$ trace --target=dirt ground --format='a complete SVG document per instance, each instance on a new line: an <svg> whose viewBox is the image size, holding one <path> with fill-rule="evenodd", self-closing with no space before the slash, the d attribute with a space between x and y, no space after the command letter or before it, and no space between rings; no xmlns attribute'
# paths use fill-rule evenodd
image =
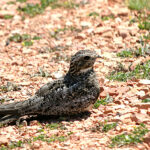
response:
<svg viewBox="0 0 150 150"><path fill-rule="evenodd" d="M130 24L130 20L136 15L136 12L130 10L125 4L123 0L81 0L75 1L81 5L72 9L60 8L52 9L51 7L47 7L42 14L37 15L34 17L29 17L25 14L25 19L17 9L20 6L24 5L24 3L17 2L14 4L8 4L9 0L1 0L0 3L0 86L5 85L9 82L13 83L19 86L21 90L4 92L0 92L0 97L8 100L8 102L25 100L33 95L39 87L50 81L54 80L65 74L68 69L70 56L79 50L86 49L96 50L98 54L102 55L103 59L96 62L95 67L101 88L100 98L105 98L107 94L113 97L113 102L106 105L100 105L98 109L92 109L90 115L86 114L72 118L68 120L64 118L59 119L51 118L43 120L33 119L29 122L23 121L22 126L11 125L0 128L0 143L1 147L5 146L5 148L13 142L23 141L21 147L17 146L13 149L29 149L70 150L105 150L110 149L111 138L117 135L130 132L141 123L144 123L149 130L150 128L150 103L141 103L140 99L150 97L150 84L140 79L132 80L126 82L110 81L105 77L110 73L119 61L127 64L132 61L133 65L146 60L150 60L150 56L144 57L122 59L116 56L116 53L122 50L126 47L134 47L140 43L137 42L141 35L148 32L144 30L139 30L138 23ZM33 46L24 46L24 42L16 42L12 41L7 45L8 38L16 33L42 37L38 40L33 40ZM141 143L127 145L113 148L117 150L121 149L128 150L146 150L150 149L150 135L148 132L144 137L144 141ZM98 123L107 121L108 123L117 122L117 127L106 132L91 130L96 127ZM63 136L67 139L63 141L57 140L50 142L42 140L36 140L29 143L28 140L41 135L45 134L49 137L54 136ZM59 128L52 130L45 127L47 123L61 123L66 129ZM3 19L6 14L14 15L12 19ZM113 17L104 21L100 17L113 15ZM88 15L93 12L97 12L99 15L91 16ZM27 0L32 4L40 1ZM42 132L38 131L43 128Z"/></svg>

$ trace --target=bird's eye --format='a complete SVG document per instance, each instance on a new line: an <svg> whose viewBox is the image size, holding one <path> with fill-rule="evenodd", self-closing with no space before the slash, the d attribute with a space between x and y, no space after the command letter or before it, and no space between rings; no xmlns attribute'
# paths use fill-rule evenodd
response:
<svg viewBox="0 0 150 150"><path fill-rule="evenodd" d="M86 56L85 55L84 60L89 60L90 58L90 56Z"/></svg>

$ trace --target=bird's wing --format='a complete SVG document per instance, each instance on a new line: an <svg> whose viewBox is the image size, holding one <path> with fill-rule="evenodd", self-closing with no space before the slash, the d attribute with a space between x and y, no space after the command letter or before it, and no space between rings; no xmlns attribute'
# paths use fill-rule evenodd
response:
<svg viewBox="0 0 150 150"><path fill-rule="evenodd" d="M25 101L12 103L10 104L6 104L0 105L0 114L9 115L7 114L17 115L19 114L20 116L33 114L50 115L60 115L64 114L77 113L81 111L92 103L94 103L97 98L99 94L99 89L97 89L93 86L89 86L86 81L82 82L78 82L72 86L68 87L62 84L56 84L55 88L52 91L52 87L49 91L49 86L42 88L42 89L39 95L36 95L32 97Z"/></svg>
<svg viewBox="0 0 150 150"><path fill-rule="evenodd" d="M8 104L4 104L0 105L0 115L4 116L5 115L12 114L19 115L19 114L18 110L23 108L24 107L32 105L33 101L35 103L34 101L37 99L40 100L35 96L34 96L30 98L29 99L24 101L14 102Z"/></svg>
<svg viewBox="0 0 150 150"><path fill-rule="evenodd" d="M47 95L48 92L49 94L49 92L58 88L62 85L63 85L63 78L61 78L61 79L50 82L49 82L41 87L35 94L35 95L40 96Z"/></svg>
<svg viewBox="0 0 150 150"><path fill-rule="evenodd" d="M25 111L27 110L29 114L29 109L31 114L33 112L35 112L34 109L32 110L30 110L31 107L31 109L35 106L34 105L41 103L39 102L44 100L44 95L48 95L50 93L54 91L59 87L61 86L59 85L63 85L63 80L61 79L59 80L55 80L54 82L50 82L41 87L35 94L36 95L32 97L27 100L23 101L15 102L7 104L4 104L0 105L0 115L4 115L11 114L16 114L14 115L20 114L19 110L25 109L23 111L27 112Z"/></svg>
<svg viewBox="0 0 150 150"><path fill-rule="evenodd" d="M44 93L43 97L41 94L40 100L36 99L32 101L32 105L30 105L23 107L20 111L21 114L28 114L32 113L32 114L51 115L57 115L68 114L72 112L78 112L87 107L92 103L94 103L97 98L99 94L98 88L96 91L95 87L88 87L85 82L80 82L76 84L75 84L69 88L65 86L62 89L61 87L56 90L49 91L46 95Z"/></svg>

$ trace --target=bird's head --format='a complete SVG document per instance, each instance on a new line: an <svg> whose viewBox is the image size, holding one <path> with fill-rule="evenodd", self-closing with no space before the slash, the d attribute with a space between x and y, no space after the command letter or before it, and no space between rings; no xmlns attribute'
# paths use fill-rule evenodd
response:
<svg viewBox="0 0 150 150"><path fill-rule="evenodd" d="M93 69L93 66L95 62L96 58L100 58L100 57L95 51L87 50L81 50L79 51L74 55L71 57L70 67L69 72L72 74L78 74L86 72L89 70Z"/></svg>

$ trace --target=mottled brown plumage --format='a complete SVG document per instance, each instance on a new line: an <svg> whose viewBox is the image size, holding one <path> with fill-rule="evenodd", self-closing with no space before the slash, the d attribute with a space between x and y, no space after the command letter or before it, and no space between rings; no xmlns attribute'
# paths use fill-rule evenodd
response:
<svg viewBox="0 0 150 150"><path fill-rule="evenodd" d="M87 110L90 106L94 104L98 97L100 92L99 84L97 80L96 75L93 69L93 64L94 66L95 61L99 56L97 55L95 51L87 50L82 50L78 52L71 58L71 59L69 71L68 72L64 77L54 81L48 83L43 86L36 92L34 96L25 101L18 102L7 104L0 105L0 116L5 116L0 119L0 122L5 123L7 123L15 120L22 116L27 115L67 115L76 114Z"/></svg>

